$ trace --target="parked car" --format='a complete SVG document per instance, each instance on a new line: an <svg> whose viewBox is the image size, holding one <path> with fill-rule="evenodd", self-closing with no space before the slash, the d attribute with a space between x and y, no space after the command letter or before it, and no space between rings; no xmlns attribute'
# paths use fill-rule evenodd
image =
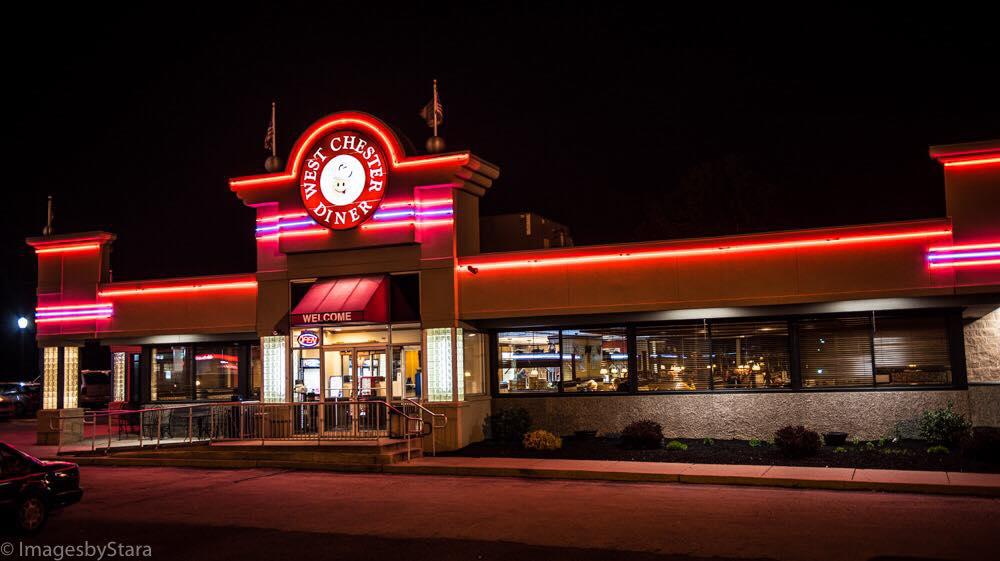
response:
<svg viewBox="0 0 1000 561"><path fill-rule="evenodd" d="M22 533L35 533L42 529L52 511L78 502L83 497L83 491L80 487L79 467L75 463L56 461L43 461L33 457L5 443L0 442L0 511L13 525L16 530Z"/></svg>
<svg viewBox="0 0 1000 561"><path fill-rule="evenodd" d="M79 406L86 408L102 409L106 408L111 399L111 372L107 370L82 370L80 373L80 379Z"/></svg>
<svg viewBox="0 0 1000 561"><path fill-rule="evenodd" d="M40 384L21 382L5 382L0 384L0 398L4 403L9 403L12 410L12 414L20 417L33 415L41 406L41 389Z"/></svg>
<svg viewBox="0 0 1000 561"><path fill-rule="evenodd" d="M4 419L13 417L15 413L15 402L7 397L0 393L0 419Z"/></svg>

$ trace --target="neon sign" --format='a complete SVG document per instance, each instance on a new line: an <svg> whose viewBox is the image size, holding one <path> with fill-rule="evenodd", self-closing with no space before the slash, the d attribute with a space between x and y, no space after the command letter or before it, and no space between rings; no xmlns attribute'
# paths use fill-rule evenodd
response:
<svg viewBox="0 0 1000 561"><path fill-rule="evenodd" d="M380 147L371 138L360 133L349 131L340 131L327 136L315 145L304 164L299 179L300 196L308 214L319 224L329 229L340 230L354 228L372 217L380 205L387 187L387 161Z"/></svg>

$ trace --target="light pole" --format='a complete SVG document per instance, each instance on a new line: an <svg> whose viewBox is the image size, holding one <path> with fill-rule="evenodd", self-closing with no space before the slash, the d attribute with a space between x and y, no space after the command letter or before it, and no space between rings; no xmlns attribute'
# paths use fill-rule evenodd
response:
<svg viewBox="0 0 1000 561"><path fill-rule="evenodd" d="M19 371L18 376L24 379L24 334L29 325L29 320L22 316L17 319L17 325L19 333Z"/></svg>

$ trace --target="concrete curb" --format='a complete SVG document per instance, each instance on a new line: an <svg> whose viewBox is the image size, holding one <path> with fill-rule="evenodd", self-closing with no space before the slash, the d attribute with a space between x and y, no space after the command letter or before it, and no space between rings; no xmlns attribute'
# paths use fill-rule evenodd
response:
<svg viewBox="0 0 1000 561"><path fill-rule="evenodd" d="M571 480L731 485L811 489L865 491L992 497L1000 497L1000 485L939 484L912 482L842 480L837 479L774 477L747 475L719 475L702 473L642 472L632 471L568 469L533 467L430 465L426 463L368 464L340 464L258 459L253 460L174 458L133 458L109 456L105 457L51 458L63 461L72 461L84 466L148 467L153 466L186 467L222 469L272 468L357 473L384 473L388 474L486 477L506 477Z"/></svg>

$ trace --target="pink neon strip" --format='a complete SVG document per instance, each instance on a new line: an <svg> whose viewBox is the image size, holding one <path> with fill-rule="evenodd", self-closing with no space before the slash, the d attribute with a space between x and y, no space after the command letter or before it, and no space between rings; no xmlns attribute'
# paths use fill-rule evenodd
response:
<svg viewBox="0 0 1000 561"><path fill-rule="evenodd" d="M42 318L34 320L37 323L49 323L73 321L107 319L112 315L108 314L106 315L76 316L69 317L47 318Z"/></svg>
<svg viewBox="0 0 1000 561"><path fill-rule="evenodd" d="M36 317L39 318L62 317L68 317L86 315L101 314L106 313L110 315L113 313L113 309L109 307L104 308L94 308L82 310L53 311L47 312L36 312Z"/></svg>
<svg viewBox="0 0 1000 561"><path fill-rule="evenodd" d="M935 262L929 263L929 268L941 268L962 267L984 265L995 265L1000 264L1000 259L991 259L987 260L956 261L948 262Z"/></svg>
<svg viewBox="0 0 1000 561"><path fill-rule="evenodd" d="M330 230L323 228L317 229L310 229L296 230L266 235L256 238L258 241L263 240L276 240L282 237L296 237L329 234Z"/></svg>
<svg viewBox="0 0 1000 561"><path fill-rule="evenodd" d="M256 220L258 223L265 222L272 222L281 220L287 218L299 218L308 216L308 213L291 213L281 214L259 218Z"/></svg>
<svg viewBox="0 0 1000 561"><path fill-rule="evenodd" d="M98 304L74 305L66 305L37 307L35 311L46 311L50 310L54 311L87 308L112 307L114 303L96 303Z"/></svg>

